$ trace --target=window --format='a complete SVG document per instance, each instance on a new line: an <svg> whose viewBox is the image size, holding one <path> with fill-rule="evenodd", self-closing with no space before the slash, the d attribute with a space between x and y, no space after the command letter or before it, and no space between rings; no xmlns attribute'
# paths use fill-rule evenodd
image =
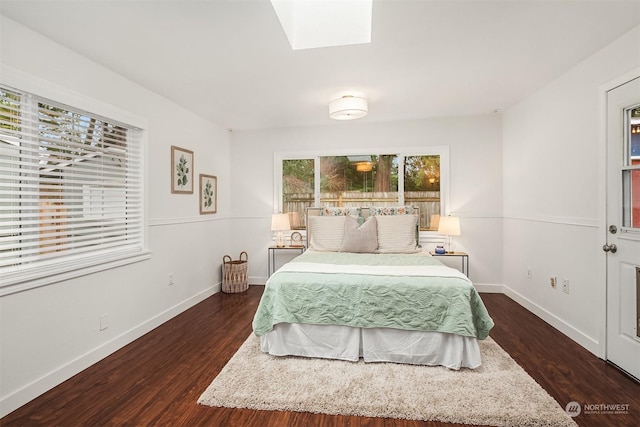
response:
<svg viewBox="0 0 640 427"><path fill-rule="evenodd" d="M281 200L282 208L279 210L284 213L290 213L290 225L292 229L302 229L306 228L304 214L306 208L314 206L314 190L315 186L314 161L313 159L286 159L281 162L282 167L281 182L282 196Z"/></svg>
<svg viewBox="0 0 640 427"><path fill-rule="evenodd" d="M0 288L32 280L108 263L142 254L144 245L142 159L141 130L12 89L0 87L0 274L2 278Z"/></svg>
<svg viewBox="0 0 640 427"><path fill-rule="evenodd" d="M628 151L625 155L625 164L623 170L623 227L636 228L640 229L640 107L626 110L629 131L626 137L628 142Z"/></svg>
<svg viewBox="0 0 640 427"><path fill-rule="evenodd" d="M441 194L441 175L440 171L441 155L414 155L404 157L404 204L420 207L421 217L421 229L432 230L437 230L439 221L440 214L443 210L441 206L442 199Z"/></svg>
<svg viewBox="0 0 640 427"><path fill-rule="evenodd" d="M331 207L353 207L410 205L419 207L421 214L421 230L437 230L437 219L444 208L443 178L448 174L443 173L448 162L448 149L441 147L430 147L417 154L407 152L376 154L347 154L318 155L282 154L276 155L276 169L280 179L278 203L279 210L289 214L292 229L305 229L305 209L312 206Z"/></svg>

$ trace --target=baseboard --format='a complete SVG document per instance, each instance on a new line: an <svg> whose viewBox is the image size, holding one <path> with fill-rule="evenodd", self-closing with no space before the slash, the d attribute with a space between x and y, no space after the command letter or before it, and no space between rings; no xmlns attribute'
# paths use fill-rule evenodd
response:
<svg viewBox="0 0 640 427"><path fill-rule="evenodd" d="M249 277L248 280L250 285L265 285L267 280L268 280L268 277L260 276L252 276L254 277Z"/></svg>
<svg viewBox="0 0 640 427"><path fill-rule="evenodd" d="M502 285L496 284L474 283L474 286L477 291L483 293L504 293L504 286Z"/></svg>
<svg viewBox="0 0 640 427"><path fill-rule="evenodd" d="M558 317L507 286L503 286L503 293L516 302L528 310L577 343L598 357L600 357L600 344L595 340L564 321Z"/></svg>
<svg viewBox="0 0 640 427"><path fill-rule="evenodd" d="M181 302L150 319L138 325L109 341L84 354L55 370L47 374L0 400L0 419L32 400L118 350L186 310L221 290L221 284L219 283Z"/></svg>

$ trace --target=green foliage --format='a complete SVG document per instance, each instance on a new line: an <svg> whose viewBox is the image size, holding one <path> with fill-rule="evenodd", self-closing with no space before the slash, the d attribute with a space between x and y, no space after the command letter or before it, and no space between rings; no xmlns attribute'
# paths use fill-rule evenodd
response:
<svg viewBox="0 0 640 427"><path fill-rule="evenodd" d="M320 191L323 192L348 191L352 189L351 184L358 175L356 174L354 163L350 162L347 157L343 156L320 157Z"/></svg>
<svg viewBox="0 0 640 427"><path fill-rule="evenodd" d="M186 158L182 154L176 167L176 171L178 178L178 185L182 187L187 185L188 181L188 176L189 170Z"/></svg>
<svg viewBox="0 0 640 427"><path fill-rule="evenodd" d="M405 191L439 191L440 187L440 156L435 155L429 156L407 156L405 159L405 172L404 185Z"/></svg>
<svg viewBox="0 0 640 427"><path fill-rule="evenodd" d="M210 181L207 181L207 182L205 186L203 197L204 195L204 206L208 208L212 206L213 202L213 190L212 185Z"/></svg>
<svg viewBox="0 0 640 427"><path fill-rule="evenodd" d="M349 191L373 191L375 182L375 191L397 191L398 185L398 158L394 155L370 155L371 170L367 172L358 171L356 167L358 162L350 161L348 156L325 156L320 158L320 192ZM436 155L427 156L406 156L404 163L404 191L440 191L440 156ZM295 193L312 193L314 180L314 163L312 159L283 160L283 191L284 195Z"/></svg>
<svg viewBox="0 0 640 427"><path fill-rule="evenodd" d="M304 193L313 192L314 182L314 163L313 159L296 159L292 160L284 160L282 165L283 169L283 194L298 193Z"/></svg>
<svg viewBox="0 0 640 427"><path fill-rule="evenodd" d="M0 88L0 129L6 129L12 131L20 131L20 119L18 119L20 113L14 110L19 110L21 97L17 94Z"/></svg>

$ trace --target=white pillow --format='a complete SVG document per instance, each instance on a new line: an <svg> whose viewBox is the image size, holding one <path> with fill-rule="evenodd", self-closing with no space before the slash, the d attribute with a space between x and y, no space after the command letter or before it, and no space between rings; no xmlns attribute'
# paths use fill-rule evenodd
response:
<svg viewBox="0 0 640 427"><path fill-rule="evenodd" d="M380 215L376 216L378 233L378 253L414 253L421 250L417 248L416 237L418 215Z"/></svg>
<svg viewBox="0 0 640 427"><path fill-rule="evenodd" d="M340 252L365 253L374 253L378 247L377 234L377 225L375 216L368 218L362 225L355 219L347 215L345 222L345 229L343 243Z"/></svg>
<svg viewBox="0 0 640 427"><path fill-rule="evenodd" d="M309 224L311 231L310 249L318 251L327 251L338 252L342 245L344 233L345 216L309 216Z"/></svg>

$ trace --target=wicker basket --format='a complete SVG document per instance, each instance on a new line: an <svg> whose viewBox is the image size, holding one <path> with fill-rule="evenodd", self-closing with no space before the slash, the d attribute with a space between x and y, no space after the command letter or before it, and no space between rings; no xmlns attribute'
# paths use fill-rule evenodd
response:
<svg viewBox="0 0 640 427"><path fill-rule="evenodd" d="M223 257L223 269L222 292L227 293L238 293L248 290L248 278L247 274L248 266L248 256L245 251L241 252L238 260L232 260L228 254Z"/></svg>

